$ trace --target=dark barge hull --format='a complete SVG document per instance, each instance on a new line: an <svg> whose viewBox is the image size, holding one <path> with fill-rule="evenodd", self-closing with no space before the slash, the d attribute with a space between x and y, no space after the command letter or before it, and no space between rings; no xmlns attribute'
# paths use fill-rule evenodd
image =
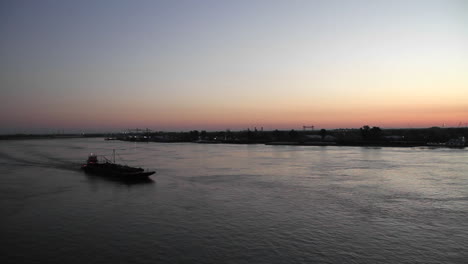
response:
<svg viewBox="0 0 468 264"><path fill-rule="evenodd" d="M131 168L129 169L124 169L112 168L112 166L92 165L82 165L82 170L90 174L121 179L126 180L143 180L148 179L149 176L155 173L154 171L145 171L142 169Z"/></svg>

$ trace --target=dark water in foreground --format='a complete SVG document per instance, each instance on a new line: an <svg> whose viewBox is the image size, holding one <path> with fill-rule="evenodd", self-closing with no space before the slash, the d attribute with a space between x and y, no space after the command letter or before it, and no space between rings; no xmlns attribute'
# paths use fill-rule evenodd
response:
<svg viewBox="0 0 468 264"><path fill-rule="evenodd" d="M291 147L287 146L131 143L98 139L75 139L71 140L37 140L0 142L0 263L7 263L467 263L468 257L468 150L407 148ZM85 175L75 167L90 153L109 154L116 149L128 164L158 169L149 183L129 184Z"/></svg>

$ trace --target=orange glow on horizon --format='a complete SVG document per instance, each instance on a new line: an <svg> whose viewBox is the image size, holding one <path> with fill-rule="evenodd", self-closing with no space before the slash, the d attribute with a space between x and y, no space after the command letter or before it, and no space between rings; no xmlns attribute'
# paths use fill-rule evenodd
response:
<svg viewBox="0 0 468 264"><path fill-rule="evenodd" d="M61 113L53 113L45 112L30 119L26 114L12 118L11 122L15 122L22 126L29 125L44 127L52 127L85 129L100 127L115 130L138 127L159 130L223 130L227 129L236 130L257 127L263 127L267 130L280 129L301 129L303 125L313 125L318 128L332 129L337 128L358 128L364 125L377 126L384 128L420 127L443 126L457 126L459 122L467 123L468 109L463 106L442 106L436 107L426 106L422 107L412 106L388 107L363 107L346 109L342 108L330 109L319 108L275 109L252 109L192 108L169 110L171 109L159 109L155 111L148 108L142 107L117 111L86 111L69 109Z"/></svg>

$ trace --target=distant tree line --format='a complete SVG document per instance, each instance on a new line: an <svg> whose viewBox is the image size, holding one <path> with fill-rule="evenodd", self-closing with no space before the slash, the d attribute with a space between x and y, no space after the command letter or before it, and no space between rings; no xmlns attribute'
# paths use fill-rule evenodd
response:
<svg viewBox="0 0 468 264"><path fill-rule="evenodd" d="M281 142L288 142L300 144L319 141L328 142L332 141L342 145L390 144L405 143L409 144L422 145L428 142L445 142L451 139L463 136L468 138L468 128L440 128L436 127L416 129L385 129L375 126L365 125L358 129L338 129L328 130L324 129L307 131L301 130L280 130L266 131L254 129L248 129L240 131L218 131L194 130L186 132L152 132L136 134L124 134L117 135L121 140L140 141L173 142L225 143L254 144L258 143Z"/></svg>

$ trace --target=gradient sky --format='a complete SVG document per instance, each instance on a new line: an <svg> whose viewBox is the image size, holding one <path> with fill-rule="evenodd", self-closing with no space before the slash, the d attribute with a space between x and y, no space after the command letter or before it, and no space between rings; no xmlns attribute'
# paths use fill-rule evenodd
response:
<svg viewBox="0 0 468 264"><path fill-rule="evenodd" d="M88 131L115 131L137 127L158 130L236 130L255 127L269 129L301 129L303 125L314 125L318 128L347 128L363 126L402 127L458 126L459 122L468 123L468 1L410 1L328 1L238 1L98 1L40 1L2 0L0 4L0 133L51 132L63 129L67 132Z"/></svg>

